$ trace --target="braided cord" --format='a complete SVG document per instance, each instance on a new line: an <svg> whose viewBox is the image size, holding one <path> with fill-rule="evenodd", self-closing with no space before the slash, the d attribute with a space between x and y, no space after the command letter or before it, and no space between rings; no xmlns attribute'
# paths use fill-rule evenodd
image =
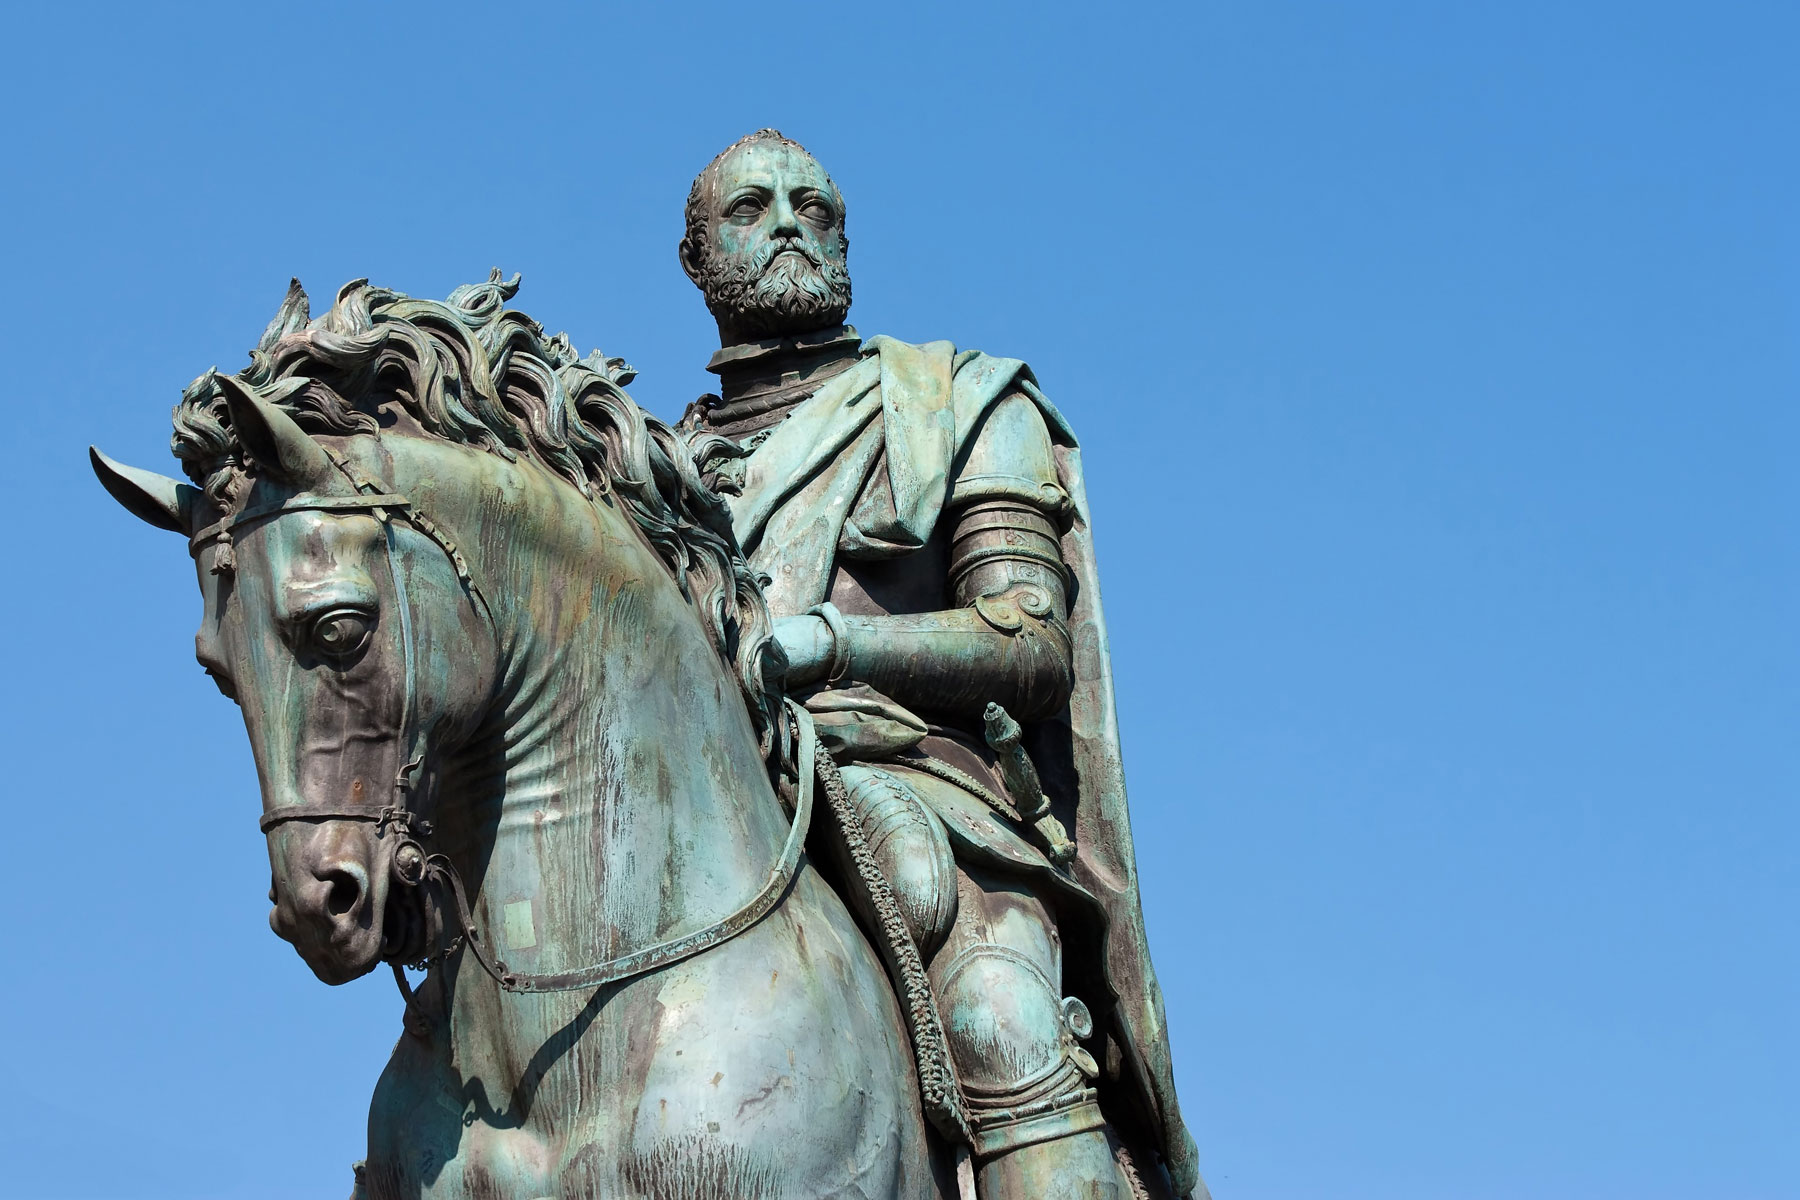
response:
<svg viewBox="0 0 1800 1200"><path fill-rule="evenodd" d="M1022 818L1013 805L958 768L928 756L918 758L900 759L894 760L894 764L930 774L958 786L974 796L996 812L1014 822L1022 823Z"/></svg>
<svg viewBox="0 0 1800 1200"><path fill-rule="evenodd" d="M906 1006L925 1112L939 1132L954 1144L968 1144L972 1139L962 1094L951 1062L947 1041L919 950L912 939L891 885L878 866L852 806L840 770L827 754L819 754L817 770L827 805L877 918L878 942Z"/></svg>

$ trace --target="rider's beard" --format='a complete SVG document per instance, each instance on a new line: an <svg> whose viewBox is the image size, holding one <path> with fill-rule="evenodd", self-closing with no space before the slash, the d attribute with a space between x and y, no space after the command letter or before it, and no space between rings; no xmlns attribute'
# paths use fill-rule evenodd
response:
<svg viewBox="0 0 1800 1200"><path fill-rule="evenodd" d="M851 284L846 264L840 259L821 258L812 248L795 238L765 243L750 260L709 255L699 281L708 309L719 321L742 336L753 338L779 337L842 324L851 306Z"/></svg>

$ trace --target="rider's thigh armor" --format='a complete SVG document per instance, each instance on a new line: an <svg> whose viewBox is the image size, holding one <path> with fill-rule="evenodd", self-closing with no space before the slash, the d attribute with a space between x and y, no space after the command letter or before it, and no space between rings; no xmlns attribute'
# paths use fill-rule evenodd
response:
<svg viewBox="0 0 1800 1200"><path fill-rule="evenodd" d="M1061 948L1052 913L1023 876L975 864L954 862L941 820L919 793L948 785L903 770L853 764L842 768L852 806L925 961L953 1062L968 1104L977 1155L986 1156L1100 1127L1105 1124L1089 1082L1094 1062L1076 1043L1091 1032L1090 1017L1079 1000L1063 998Z"/></svg>
<svg viewBox="0 0 1800 1200"><path fill-rule="evenodd" d="M928 962L949 933L956 916L958 899L956 867L944 828L916 791L895 772L869 766L851 765L841 769L850 803L859 820L869 848L891 888L912 937L924 960Z"/></svg>

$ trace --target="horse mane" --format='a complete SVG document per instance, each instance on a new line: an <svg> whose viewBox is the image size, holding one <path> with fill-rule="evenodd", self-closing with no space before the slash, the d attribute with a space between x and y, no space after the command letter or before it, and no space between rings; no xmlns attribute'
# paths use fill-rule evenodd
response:
<svg viewBox="0 0 1800 1200"><path fill-rule="evenodd" d="M700 618L723 661L734 670L767 759L774 759L785 742L780 685L786 666L759 583L737 545L727 505L703 483L690 452L672 428L642 410L622 389L636 374L624 361L595 352L580 360L565 333L546 338L541 324L505 305L519 290L520 276L504 281L496 268L486 282L457 287L446 301L421 300L355 280L341 288L329 312L312 320L306 294L296 279L237 380L316 435L377 433L379 408L395 404L433 436L485 450L511 461L524 454L558 475L596 503L617 504L642 532ZM172 449L192 481L222 510L236 509L246 490L247 458L232 426L216 368L190 383L173 413Z"/></svg>

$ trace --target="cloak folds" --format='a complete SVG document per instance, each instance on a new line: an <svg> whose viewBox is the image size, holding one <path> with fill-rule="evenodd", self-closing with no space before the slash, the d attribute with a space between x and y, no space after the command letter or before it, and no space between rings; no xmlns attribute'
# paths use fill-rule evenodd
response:
<svg viewBox="0 0 1800 1200"><path fill-rule="evenodd" d="M768 599L776 614L799 614L827 599L836 557L871 559L901 557L925 545L951 494L953 467L990 409L1008 395L1022 392L1037 406L1049 430L1060 485L1068 498L1060 551L1074 578L1070 624L1075 680L1066 718L1038 723L1030 732L1032 754L1057 815L1075 834L1077 853L1069 872L1098 902L1108 919L1103 965L1115 997L1105 1067L1134 1093L1153 1129L1177 1193L1207 1195L1176 1100L1163 1003L1147 947L1136 877L1108 647L1079 448L1073 434L1023 362L963 350L941 341L916 346L879 336L864 342L859 363L831 379L793 411L745 461L742 491L730 499L736 534L754 570L769 578Z"/></svg>

